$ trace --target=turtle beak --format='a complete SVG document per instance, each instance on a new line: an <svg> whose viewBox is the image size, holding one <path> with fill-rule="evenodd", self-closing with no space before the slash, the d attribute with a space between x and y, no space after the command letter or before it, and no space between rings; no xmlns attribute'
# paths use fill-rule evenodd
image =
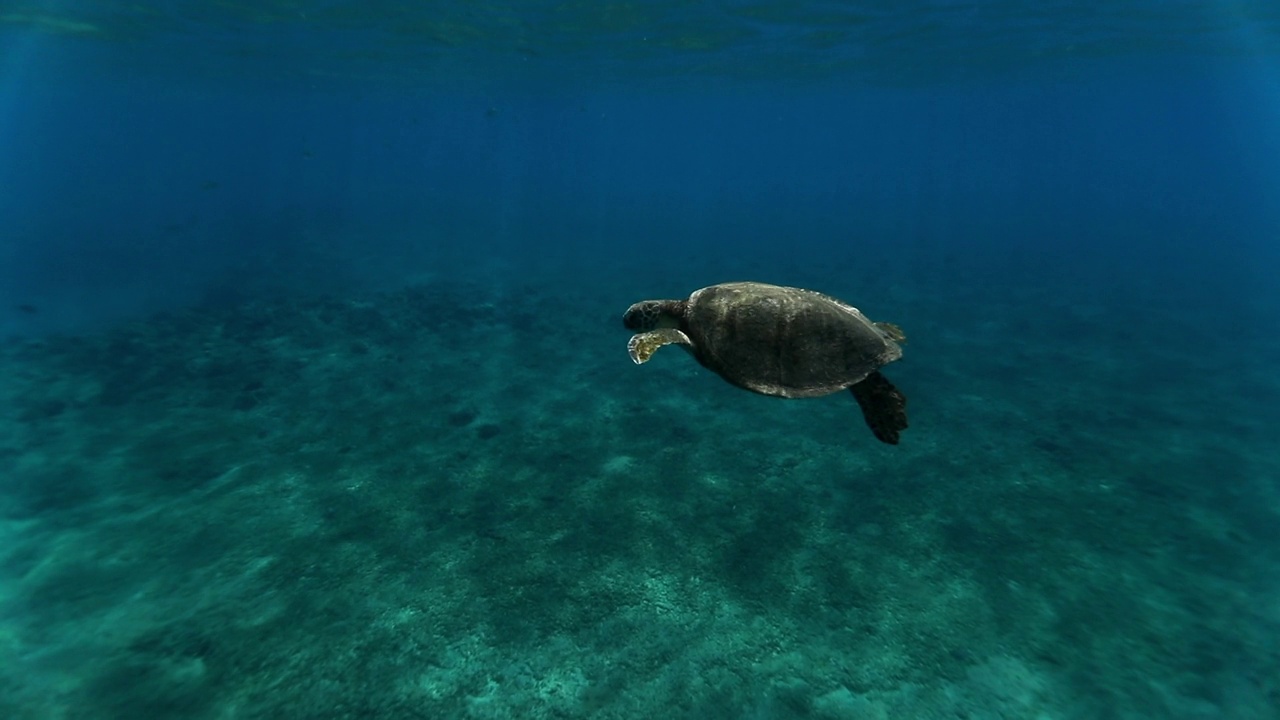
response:
<svg viewBox="0 0 1280 720"><path fill-rule="evenodd" d="M628 330L637 331L643 329L645 319L645 315L638 304L630 307L624 315L623 320L623 324Z"/></svg>

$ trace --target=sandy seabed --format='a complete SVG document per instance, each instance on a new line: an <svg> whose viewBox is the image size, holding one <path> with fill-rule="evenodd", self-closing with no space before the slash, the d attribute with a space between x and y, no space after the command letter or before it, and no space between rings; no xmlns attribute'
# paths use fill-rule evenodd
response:
<svg viewBox="0 0 1280 720"><path fill-rule="evenodd" d="M915 317L896 318L912 337L904 360L885 371L909 395L912 425L897 448L875 443L848 395L788 402L737 391L673 349L640 368L627 361L620 302L602 286L453 280L363 296L272 300L158 316L91 336L9 341L0 353L0 511L0 716L17 720L160 718L972 718L1275 718L1280 699L1280 467L1276 346L1208 358L1178 340L1198 319L1153 311L1140 322L1112 323L1102 310L1035 297L985 299L977 316L914 296Z"/></svg>

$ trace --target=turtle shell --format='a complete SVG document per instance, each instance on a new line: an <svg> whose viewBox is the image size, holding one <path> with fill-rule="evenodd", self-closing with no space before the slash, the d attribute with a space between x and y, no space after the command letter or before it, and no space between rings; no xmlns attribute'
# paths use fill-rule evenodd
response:
<svg viewBox="0 0 1280 720"><path fill-rule="evenodd" d="M762 394L792 398L828 395L858 383L880 367L901 358L901 348L857 309L830 296L808 290L748 282L714 285L696 291L689 297L684 326L699 362L733 384Z"/></svg>

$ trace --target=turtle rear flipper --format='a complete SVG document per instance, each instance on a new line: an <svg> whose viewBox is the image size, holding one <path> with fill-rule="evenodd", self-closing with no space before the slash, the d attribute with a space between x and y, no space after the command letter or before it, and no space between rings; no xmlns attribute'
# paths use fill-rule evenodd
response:
<svg viewBox="0 0 1280 720"><path fill-rule="evenodd" d="M875 371L859 382L850 387L851 392L863 411L865 420L875 436L882 442L894 445L898 444L900 432L908 427L905 409L907 399L880 371Z"/></svg>
<svg viewBox="0 0 1280 720"><path fill-rule="evenodd" d="M692 341L684 332L673 328L664 328L634 335L628 342L628 352L632 360L637 364L642 364L648 361L654 352L660 347L670 344L679 344L687 348L692 348Z"/></svg>
<svg viewBox="0 0 1280 720"><path fill-rule="evenodd" d="M886 322L875 322L874 325L888 338L898 343L903 344L907 343L905 334L899 326L895 324Z"/></svg>

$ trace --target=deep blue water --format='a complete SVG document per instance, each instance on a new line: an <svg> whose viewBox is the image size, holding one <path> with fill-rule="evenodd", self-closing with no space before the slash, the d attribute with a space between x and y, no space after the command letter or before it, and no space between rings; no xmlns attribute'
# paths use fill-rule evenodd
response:
<svg viewBox="0 0 1280 720"><path fill-rule="evenodd" d="M0 533L0 696L5 717L1051 717L1274 718L1280 705L1280 457L1274 429L1280 421L1280 14L1264 2L1133 3L1092 7L1019 3L782 4L462 3L63 4L0 2L0 334L5 341ZM839 296L907 330L906 359L886 370L909 397L912 425L899 449L876 447L845 397L810 407L734 391L674 350L632 368L619 320L628 304L739 278L809 287Z"/></svg>
<svg viewBox="0 0 1280 720"><path fill-rule="evenodd" d="M832 249L889 248L894 259L951 259L971 275L1115 285L1131 279L1171 288L1208 282L1213 300L1254 300L1269 287L1273 231L1280 222L1276 163L1280 85L1264 58L1118 58L1078 60L1072 73L1036 72L881 86L864 78L742 79L694 76L629 85L623 80L558 85L555 72L518 82L426 80L425 87L320 87L256 78L182 81L141 75L39 78L39 66L14 64L4 97L3 132L4 302L39 304L43 317L5 317L9 332L80 327L222 292L236 266L275 252L318 263L316 245L369 266L361 281L397 283L431 257L461 264L496 255L516 263L634 264L647 255L716 258L727 277L747 272L738 262L786 257L802 265ZM357 268L330 266L307 283L348 280ZM288 283L291 269L275 266L273 282Z"/></svg>

